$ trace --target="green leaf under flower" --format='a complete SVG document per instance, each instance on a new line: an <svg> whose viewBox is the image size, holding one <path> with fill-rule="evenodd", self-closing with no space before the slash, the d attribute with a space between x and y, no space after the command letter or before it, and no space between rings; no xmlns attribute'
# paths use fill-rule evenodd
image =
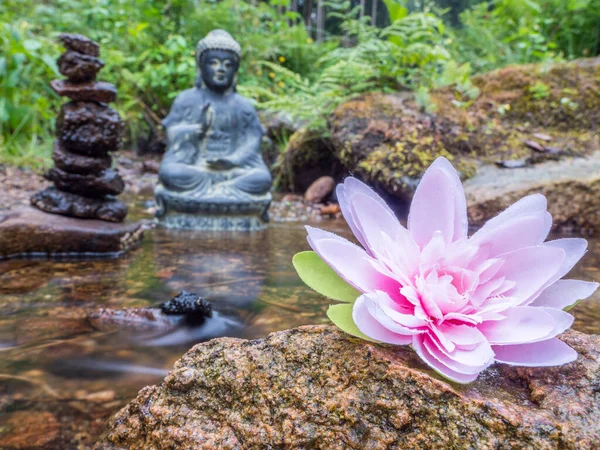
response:
<svg viewBox="0 0 600 450"><path fill-rule="evenodd" d="M330 267L313 251L304 251L296 254L293 259L293 264L300 277L304 283L314 290L323 295L334 300L345 302L354 302L361 294L344 280Z"/></svg>
<svg viewBox="0 0 600 450"><path fill-rule="evenodd" d="M353 320L352 313L353 303L331 305L327 311L327 315L332 322L343 331L349 334L359 338L373 342L378 342L360 332Z"/></svg>

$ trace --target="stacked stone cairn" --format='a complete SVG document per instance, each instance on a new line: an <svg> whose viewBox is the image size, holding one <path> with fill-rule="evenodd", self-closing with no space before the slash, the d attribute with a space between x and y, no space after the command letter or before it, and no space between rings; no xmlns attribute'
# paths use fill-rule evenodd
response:
<svg viewBox="0 0 600 450"><path fill-rule="evenodd" d="M54 143L53 159L55 164L44 176L55 185L35 194L31 199L32 205L49 213L85 219L97 219L114 222L122 222L127 214L127 206L115 197L125 189L124 180L112 167L112 159L109 152L119 150L123 123L118 113L106 104L115 101L117 92L114 85L96 80L97 73L105 64L99 59L100 49L98 44L84 36L76 34L62 34L59 39L66 49L57 62L60 71L68 80L54 80L49 84L58 95L68 97L71 101L63 105L57 120L57 137Z"/></svg>

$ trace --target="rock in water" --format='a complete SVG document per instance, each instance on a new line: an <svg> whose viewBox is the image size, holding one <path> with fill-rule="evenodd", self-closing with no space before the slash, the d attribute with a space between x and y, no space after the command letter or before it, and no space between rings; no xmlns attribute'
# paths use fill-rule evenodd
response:
<svg viewBox="0 0 600 450"><path fill-rule="evenodd" d="M107 197L99 199L86 197L66 192L60 191L54 187L50 187L35 194L31 198L31 204L41 210L51 214L57 214L84 219L96 219L114 222L122 222L126 217L128 210L127 206L121 201L113 197Z"/></svg>
<svg viewBox="0 0 600 450"><path fill-rule="evenodd" d="M307 190L304 196L305 200L310 203L321 203L330 195L333 190L335 186L335 181L332 177L328 176L322 176L313 182Z"/></svg>
<svg viewBox="0 0 600 450"><path fill-rule="evenodd" d="M97 57L87 55L74 51L69 50L61 55L57 61L57 63L60 73L67 77L71 82L85 82L95 80L97 74L104 65L104 63Z"/></svg>
<svg viewBox="0 0 600 450"><path fill-rule="evenodd" d="M251 341L229 338L216 339L194 347L177 362L174 369L160 385L142 389L137 398L110 419L107 432L95 446L95 450L186 448L228 449L273 448L302 449L513 449L517 448L590 450L600 448L600 337L570 331L561 338L579 352L577 362L555 368L516 368L504 365L493 365L472 385L462 386L448 383L427 369L411 349L373 344L353 338L331 326L308 326L271 334L265 339Z"/></svg>
<svg viewBox="0 0 600 450"><path fill-rule="evenodd" d="M142 237L143 229L139 223L129 224L120 224L97 220L83 220L59 215L49 214L34 208L24 208L0 214L0 260L19 257L114 257L119 256L136 245Z"/></svg>
<svg viewBox="0 0 600 450"><path fill-rule="evenodd" d="M100 54L100 49L99 44L92 40L80 34L63 33L59 35L59 40L67 50L70 50L94 57L98 57Z"/></svg>
<svg viewBox="0 0 600 450"><path fill-rule="evenodd" d="M88 101L106 103L112 102L116 100L117 92L116 88L113 84L105 82L94 82L74 83L63 80L54 80L49 84L58 95L67 97L75 101Z"/></svg>
<svg viewBox="0 0 600 450"><path fill-rule="evenodd" d="M94 198L101 198L107 195L117 195L123 192L125 185L121 176L114 169L108 169L96 174L85 175L74 173L69 173L56 167L49 169L45 176L48 180L53 181L58 189L63 191Z"/></svg>
<svg viewBox="0 0 600 450"><path fill-rule="evenodd" d="M205 319L212 316L212 304L196 294L183 290L177 296L161 305L161 309L164 314L171 315L180 315L185 316L187 323L197 325L203 323Z"/></svg>
<svg viewBox="0 0 600 450"><path fill-rule="evenodd" d="M93 102L70 102L63 105L57 120L57 137L67 150L90 156L103 156L110 151L115 151L120 148L123 123L119 115L113 108Z"/></svg>

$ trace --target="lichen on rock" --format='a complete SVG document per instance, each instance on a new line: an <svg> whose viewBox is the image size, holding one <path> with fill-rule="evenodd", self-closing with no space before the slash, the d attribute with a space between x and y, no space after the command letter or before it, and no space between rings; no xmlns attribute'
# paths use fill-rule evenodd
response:
<svg viewBox="0 0 600 450"><path fill-rule="evenodd" d="M345 169L403 200L410 200L418 180L424 171L437 156L446 156L465 179L475 175L478 165L497 161L528 158L529 162L537 162L566 155L587 155L600 148L600 139L597 128L600 121L600 57L547 66L541 65L512 66L474 77L473 82L481 94L475 99L462 98L452 86L431 91L430 105L435 112L427 113L422 111L412 93L404 92L389 94L366 94L342 104L329 119L331 139L337 157ZM537 152L525 143L535 141L540 133L549 136L550 142L540 141L542 152Z"/></svg>
<svg viewBox="0 0 600 450"><path fill-rule="evenodd" d="M423 449L507 449L521 448L586 450L600 447L599 355L600 337L567 331L561 338L580 353L577 361L557 368L517 368L498 364L489 369L472 385L460 386L444 381L425 366L410 348L371 344L351 337L331 326L308 326L270 334L266 339L251 341L229 338L216 339L194 347L177 362L174 369L160 385L144 388L135 400L112 417L105 434L96 446L96 450L184 448L229 449L273 448L301 449L383 449L390 448Z"/></svg>

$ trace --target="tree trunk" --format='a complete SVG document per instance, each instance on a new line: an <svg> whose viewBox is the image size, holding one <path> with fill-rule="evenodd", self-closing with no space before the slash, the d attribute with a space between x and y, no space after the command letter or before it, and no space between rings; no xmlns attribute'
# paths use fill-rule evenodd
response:
<svg viewBox="0 0 600 450"><path fill-rule="evenodd" d="M366 8L365 1L367 0L360 0L360 18L362 19L364 17L365 13L365 6Z"/></svg>
<svg viewBox="0 0 600 450"><path fill-rule="evenodd" d="M317 26L317 41L320 42L323 40L324 34L324 11L323 0L318 0L317 9L317 20L316 18Z"/></svg>
<svg viewBox="0 0 600 450"><path fill-rule="evenodd" d="M378 0L372 0L372 10L371 14L372 18L372 26L376 26L377 18L377 12Z"/></svg>
<svg viewBox="0 0 600 450"><path fill-rule="evenodd" d="M307 30L309 36L312 36L312 16L313 4L313 0L305 0L303 7L303 14Z"/></svg>

